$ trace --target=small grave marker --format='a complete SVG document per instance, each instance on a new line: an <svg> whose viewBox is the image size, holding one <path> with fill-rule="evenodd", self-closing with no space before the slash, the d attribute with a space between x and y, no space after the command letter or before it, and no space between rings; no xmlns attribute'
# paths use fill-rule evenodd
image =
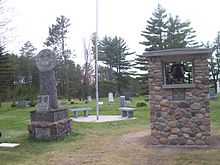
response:
<svg viewBox="0 0 220 165"><path fill-rule="evenodd" d="M30 107L31 101L25 100L20 100L15 102L16 106L16 107L21 108Z"/></svg>
<svg viewBox="0 0 220 165"><path fill-rule="evenodd" d="M88 102L91 102L92 101L92 97L90 96L87 97Z"/></svg>
<svg viewBox="0 0 220 165"><path fill-rule="evenodd" d="M109 92L111 93L108 93L108 101L109 103L113 103L114 101L113 93Z"/></svg>
<svg viewBox="0 0 220 165"><path fill-rule="evenodd" d="M125 96L120 96L120 107L126 107L126 103Z"/></svg>
<svg viewBox="0 0 220 165"><path fill-rule="evenodd" d="M0 148L14 148L20 145L21 144L13 143L0 143Z"/></svg>

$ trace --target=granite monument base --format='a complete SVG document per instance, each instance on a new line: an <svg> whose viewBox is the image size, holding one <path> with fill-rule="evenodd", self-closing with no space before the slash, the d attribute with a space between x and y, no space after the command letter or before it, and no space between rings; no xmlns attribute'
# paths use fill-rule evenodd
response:
<svg viewBox="0 0 220 165"><path fill-rule="evenodd" d="M29 134L33 139L44 140L52 140L62 138L70 133L71 133L72 128L71 127L72 124L71 119L68 119L68 111L65 109L56 109L58 110L44 111L32 111L31 114L31 123L28 127Z"/></svg>

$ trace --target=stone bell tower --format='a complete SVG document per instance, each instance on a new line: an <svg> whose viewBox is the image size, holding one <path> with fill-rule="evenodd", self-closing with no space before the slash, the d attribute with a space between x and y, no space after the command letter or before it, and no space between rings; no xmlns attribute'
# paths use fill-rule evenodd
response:
<svg viewBox="0 0 220 165"><path fill-rule="evenodd" d="M208 98L209 84L209 76L208 59L211 54L211 49L203 49L185 48L183 49L173 49L157 51L145 52L144 56L148 58L149 66L149 97L151 117L151 130L152 144L157 145L206 145L209 143L210 129L209 102Z"/></svg>

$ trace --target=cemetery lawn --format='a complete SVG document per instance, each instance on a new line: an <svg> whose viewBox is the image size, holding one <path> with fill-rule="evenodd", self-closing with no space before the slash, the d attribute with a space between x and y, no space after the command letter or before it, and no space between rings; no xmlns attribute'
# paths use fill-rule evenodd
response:
<svg viewBox="0 0 220 165"><path fill-rule="evenodd" d="M145 164L154 165L220 165L220 149L177 149L165 148L161 149L148 147L145 142L146 136L150 134L149 123L149 111L148 106L137 108L134 114L137 120L122 121L103 123L73 123L73 133L69 136L62 140L46 142L40 141L34 141L28 138L27 125L30 121L30 111L34 110L34 108L25 108L21 109L15 108L11 108L9 103L4 103L0 110L0 130L3 134L3 138L0 138L0 142L16 142L22 145L13 149L6 149L0 148L0 165L63 165L78 165L82 164L95 165L134 165L147 165ZM218 100L210 101L212 124L212 134L220 135L220 97ZM107 103L107 99L103 99L104 104L100 108L100 114L107 114L111 115L120 113L118 109L119 103L117 102L110 105ZM95 101L85 105L84 103L73 104L73 105L65 101L67 107L92 107L93 109L92 114L95 114ZM144 97L136 97L131 103L134 107L137 102L144 101Z"/></svg>

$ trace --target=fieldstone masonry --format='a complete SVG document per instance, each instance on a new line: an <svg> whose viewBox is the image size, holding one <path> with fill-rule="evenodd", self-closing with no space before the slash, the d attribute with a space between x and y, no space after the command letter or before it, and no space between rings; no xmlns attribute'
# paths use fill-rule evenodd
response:
<svg viewBox="0 0 220 165"><path fill-rule="evenodd" d="M208 61L207 59L212 51L209 49L170 49L172 50L160 51L155 51L143 54L148 57L149 67L149 98L151 114L151 133L152 141L151 141L153 145L205 145L209 144L210 130L210 120L208 103L209 76ZM193 61L193 84L186 84L164 85L163 62L170 61L177 61L180 60L189 60ZM180 95L180 100L173 99L178 91L184 92L184 97Z"/></svg>

